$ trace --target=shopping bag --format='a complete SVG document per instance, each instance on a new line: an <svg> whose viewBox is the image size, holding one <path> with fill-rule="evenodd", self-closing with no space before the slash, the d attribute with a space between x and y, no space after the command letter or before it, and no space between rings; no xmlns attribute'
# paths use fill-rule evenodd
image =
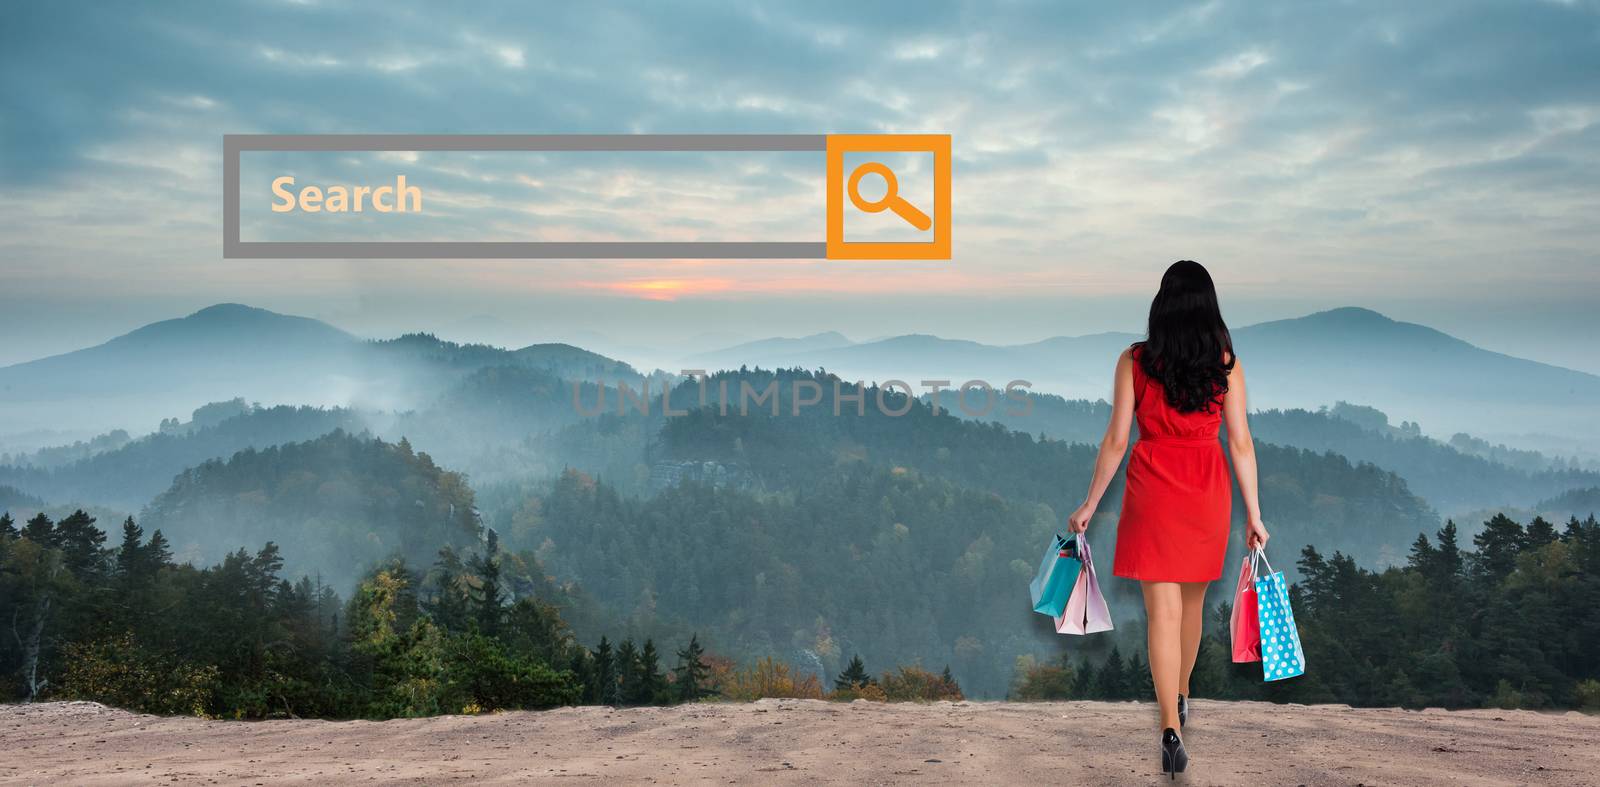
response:
<svg viewBox="0 0 1600 787"><path fill-rule="evenodd" d="M1299 676L1305 673L1305 660L1290 604L1287 584L1282 573L1272 571L1263 551L1258 549L1256 557L1269 573L1263 577L1258 571L1254 583L1257 600L1260 635L1260 653L1263 666L1263 680L1272 681Z"/></svg>
<svg viewBox="0 0 1600 787"><path fill-rule="evenodd" d="M1243 560L1234 598L1230 623L1233 663L1261 662L1260 643L1260 630L1257 597L1254 587L1255 573L1255 553L1252 549Z"/></svg>
<svg viewBox="0 0 1600 787"><path fill-rule="evenodd" d="M1035 578L1030 582L1030 591L1034 611L1057 618L1063 613L1074 584L1079 574L1081 565L1077 554L1076 539L1069 541L1056 534L1050 547L1045 554Z"/></svg>
<svg viewBox="0 0 1600 787"><path fill-rule="evenodd" d="M1080 635L1110 630L1113 626L1107 605L1098 583L1088 542L1080 533L1077 537L1077 551L1081 567L1064 611L1056 620L1057 633Z"/></svg>

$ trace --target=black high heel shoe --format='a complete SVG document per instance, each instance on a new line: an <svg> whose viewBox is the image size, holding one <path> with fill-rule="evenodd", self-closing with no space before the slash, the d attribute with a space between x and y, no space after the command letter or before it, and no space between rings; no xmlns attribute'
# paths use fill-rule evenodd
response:
<svg viewBox="0 0 1600 787"><path fill-rule="evenodd" d="M1189 759L1181 740L1176 731L1171 728L1165 728L1162 737L1162 763L1163 773L1171 774L1171 778L1175 780L1176 774L1185 771Z"/></svg>
<svg viewBox="0 0 1600 787"><path fill-rule="evenodd" d="M1188 713L1188 707L1186 697L1180 693L1178 700L1178 713L1180 721L1180 728L1186 725Z"/></svg>

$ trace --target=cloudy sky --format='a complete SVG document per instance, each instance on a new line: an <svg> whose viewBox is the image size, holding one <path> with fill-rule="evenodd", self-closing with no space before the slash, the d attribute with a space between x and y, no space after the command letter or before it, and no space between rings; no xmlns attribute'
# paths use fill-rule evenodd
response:
<svg viewBox="0 0 1600 787"><path fill-rule="evenodd" d="M1490 348L1600 373L1593 318L1600 273L1600 4L1589 2L840 3L432 4L389 2L6 3L0 19L0 364L74 348L151 321L228 300L319 317L368 336L420 329L503 344L562 339L607 349L698 349L748 338L839 330L858 340L913 331L1005 343L1102 330L1137 330L1159 272L1175 258L1196 258L1211 267L1236 325L1355 304L1440 328ZM220 139L223 133L947 132L955 139L955 254L949 263L782 261L253 261L221 259ZM361 231L440 239L613 238L821 240L821 156L569 157L370 156L256 163L312 176L386 178L401 170L432 188L430 223L363 225ZM266 182L245 184L246 214L271 200Z"/></svg>

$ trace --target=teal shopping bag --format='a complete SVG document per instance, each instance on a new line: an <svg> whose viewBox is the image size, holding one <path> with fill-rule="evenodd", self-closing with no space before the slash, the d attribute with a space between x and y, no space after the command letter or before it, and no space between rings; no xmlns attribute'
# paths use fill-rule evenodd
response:
<svg viewBox="0 0 1600 787"><path fill-rule="evenodd" d="M1051 546L1045 554L1035 578L1030 583L1030 592L1034 611L1054 618L1062 615L1082 566L1076 537L1070 541L1056 534Z"/></svg>
<svg viewBox="0 0 1600 787"><path fill-rule="evenodd" d="M1305 659L1290 603L1287 584L1282 573L1273 571L1262 550L1257 549L1255 556L1267 569L1265 576L1257 572L1255 583L1260 633L1260 655L1264 681L1274 681L1299 676L1305 673Z"/></svg>

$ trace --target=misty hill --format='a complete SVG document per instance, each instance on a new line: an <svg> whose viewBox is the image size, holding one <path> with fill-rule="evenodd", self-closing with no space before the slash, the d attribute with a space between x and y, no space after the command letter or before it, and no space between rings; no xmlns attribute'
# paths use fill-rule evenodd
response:
<svg viewBox="0 0 1600 787"><path fill-rule="evenodd" d="M1416 421L1433 433L1467 432L1497 436L1519 430L1597 436L1593 414L1600 406L1600 377L1486 350L1425 326L1395 321L1368 309L1342 308L1297 319L1264 323L1239 330L1235 342L1250 372L1252 403L1258 407L1313 406L1339 399L1369 403L1400 419Z"/></svg>
<svg viewBox="0 0 1600 787"><path fill-rule="evenodd" d="M365 421L351 410L279 406L268 408L252 408L208 425L203 418L182 427L175 426L125 443L121 447L54 467L0 466L0 484L9 484L56 504L97 504L136 511L171 485L178 473L211 459L226 458L242 450L311 439L339 429L358 432L365 428ZM206 407L196 412L203 416Z"/></svg>
<svg viewBox="0 0 1600 787"><path fill-rule="evenodd" d="M1597 438L1600 430L1591 415L1600 407L1600 377L1485 350L1425 326L1395 321L1371 310L1351 307L1238 328L1233 332L1236 348L1248 372L1252 408L1318 407L1339 399L1370 403L1400 419L1419 422L1430 434L1466 432L1503 439L1528 431ZM749 358L746 363L824 368L845 378L871 381L944 379L959 383L979 377L999 387L1012 379L1030 380L1035 390L1091 400L1108 397L1116 355L1138 337L1132 334L1105 333L1078 337L1060 337L1028 344L1000 346L921 335L904 336L847 347Z"/></svg>
<svg viewBox="0 0 1600 787"><path fill-rule="evenodd" d="M0 369L0 432L36 428L39 424L69 425L90 432L120 427L142 432L165 418L207 403L242 397L257 402L403 410L429 403L462 375L486 366L507 365L541 369L570 379L638 379L629 365L569 345L539 344L515 350L448 342L423 333L370 343L320 321L234 304L208 307L186 317L154 323L97 346Z"/></svg>
<svg viewBox="0 0 1600 787"><path fill-rule="evenodd" d="M531 450L525 442L581 420L573 402L572 384L543 368L519 365L486 366L462 373L446 391L422 408L399 413L331 408L252 405L239 399L202 405L188 422L165 419L157 432L132 440L121 431L60 449L45 449L20 457L28 463L14 466L0 464L0 484L10 484L55 503L99 504L135 511L167 488L179 472L210 459L225 459L242 450L308 440L336 430L371 433L395 441L405 438L449 466L470 473L479 480L548 476L561 470L562 459ZM480 350L408 337L398 341L424 346L441 354L434 362L465 366L504 358L500 355L472 358ZM609 362L588 357L583 351L556 350L571 364L588 364L596 371ZM591 403L600 399L596 383L578 383L581 401ZM607 403L616 402L615 388L608 389Z"/></svg>
<svg viewBox="0 0 1600 787"><path fill-rule="evenodd" d="M395 339L372 342L373 358L367 362L403 359L435 368L444 368L467 372L491 366L513 366L540 370L571 379L616 381L636 379L641 375L627 364L584 349L561 343L534 344L514 351L483 344L461 344L440 339L430 334L407 334Z"/></svg>
<svg viewBox="0 0 1600 787"><path fill-rule="evenodd" d="M91 348L0 368L0 432L47 424L97 430L121 427L144 432L162 418L184 412L206 402L230 399L242 395L260 401L333 404L336 383L354 363L362 344L358 338L319 321L233 304L220 304L185 317L153 323Z"/></svg>
<svg viewBox="0 0 1600 787"><path fill-rule="evenodd" d="M467 374L425 408L400 414L377 431L394 439L404 437L446 465L469 474L477 484L510 478L546 477L560 471L564 457L530 449L527 441L557 431L584 418L573 404L573 383L545 370L520 366L489 366ZM586 404L599 401L599 383L579 382L579 399ZM607 402L615 402L615 388L607 388Z"/></svg>
<svg viewBox="0 0 1600 787"><path fill-rule="evenodd" d="M853 342L838 332L830 331L799 338L772 338L748 342L688 357L684 361L684 365L697 365L707 369L737 368L741 364L756 361L771 363L773 358L780 360L800 356L806 353L830 350L851 346Z"/></svg>
<svg viewBox="0 0 1600 787"><path fill-rule="evenodd" d="M0 484L0 512L11 511L32 508L42 508L45 504L43 500L9 485Z"/></svg>
<svg viewBox="0 0 1600 787"><path fill-rule="evenodd" d="M60 520L80 510L104 522L119 522L127 516L127 511L98 506L88 506L57 504L53 505L13 487L0 484L0 514L8 514L18 527L41 512L54 520Z"/></svg>
<svg viewBox="0 0 1600 787"><path fill-rule="evenodd" d="M1600 485L1585 488L1571 489L1564 493L1538 503L1536 507L1539 512L1546 512L1557 517L1564 516L1583 518L1600 513Z"/></svg>
<svg viewBox="0 0 1600 787"><path fill-rule="evenodd" d="M1259 439L1337 453L1359 462L1369 462L1404 476L1411 488L1448 514L1480 509L1529 507L1537 501L1577 487L1600 484L1600 472L1573 469L1528 471L1460 451L1457 447L1417 434L1407 434L1397 430L1373 431L1326 412L1295 410L1272 410L1251 414L1252 431Z"/></svg>
<svg viewBox="0 0 1600 787"><path fill-rule="evenodd" d="M291 560L289 568L293 574L320 574L330 585L353 581L364 569L396 554L419 566L431 565L442 546L466 547L476 545L480 530L471 490L460 475L438 467L426 453L414 452L408 443L392 444L339 431L310 441L239 452L226 461L213 459L183 473L145 509L139 520L148 532L163 530L178 557L204 564L217 561L241 544L279 543Z"/></svg>
<svg viewBox="0 0 1600 787"><path fill-rule="evenodd" d="M1253 435L1260 441L1342 455L1354 462L1370 463L1404 477L1410 489L1446 515L1496 508L1521 509L1569 489L1600 484L1600 472L1563 467L1535 452L1505 450L1492 453L1485 442L1459 433L1448 443L1388 425L1387 415L1378 410L1340 402L1331 410L1312 411L1300 409L1256 411L1249 416ZM1112 410L1106 401L1067 400L1053 395L1030 395L1031 409L1024 415L1012 415L1002 406L978 419L999 422L1012 429L1061 440L1099 444ZM945 391L939 397L940 408L964 416L957 392ZM1515 459L1521 466L1513 466L1462 449L1478 446L1486 453ZM974 409L982 405L981 395L973 393L966 404Z"/></svg>

